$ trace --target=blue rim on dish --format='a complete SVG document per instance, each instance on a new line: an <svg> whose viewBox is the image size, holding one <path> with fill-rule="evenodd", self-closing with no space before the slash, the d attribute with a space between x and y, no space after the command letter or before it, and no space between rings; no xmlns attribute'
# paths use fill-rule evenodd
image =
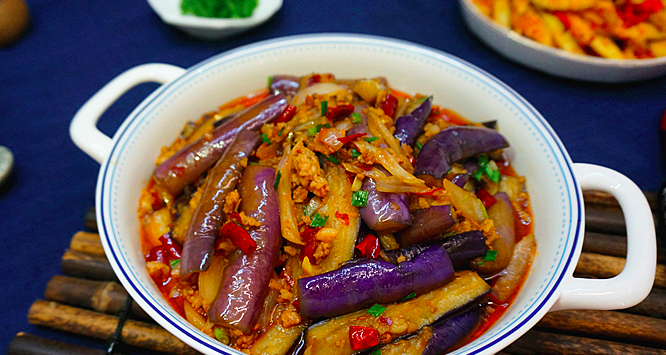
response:
<svg viewBox="0 0 666 355"><path fill-rule="evenodd" d="M140 123L150 112L150 108L156 107L168 97L165 93L171 93L185 85L192 79L197 77L197 70L210 64L218 67L228 62L239 60L233 55L243 52L248 52L242 57L249 57L281 48L324 45L329 46L352 44L368 48L376 47L385 48L420 56L425 56L437 63L453 67L478 81L490 81L502 89L508 91L509 97L492 86L489 88L507 99L515 99L520 105L514 104L515 109L527 117L535 117L542 128L538 127L535 121L527 120L545 140L551 152L563 158L554 160L563 177L570 176L570 182L573 186L563 183L569 198L569 220L564 222L569 226L565 241L560 243L560 248L564 245L572 245L568 254L563 253L557 262L556 271L548 273L550 278L545 287L542 286L526 308L506 325L499 329L493 329L475 341L474 346L464 351L469 354L477 354L488 349L510 336L519 336L528 330L520 327L533 320L536 314L542 311L547 304L556 301L551 298L570 268L578 246L582 220L582 211L578 185L573 176L572 164L568 155L561 142L542 116L523 98L512 89L491 75L469 63L446 53L427 47L408 42L373 36L341 34L337 35L323 34L286 37L252 44L220 54L189 68L187 73L172 82L162 86L146 99L119 129L115 137L109 157L100 171L98 186L98 218L100 219L101 233L111 251L110 261L121 271L127 287L135 292L151 307L154 312L185 336L196 341L198 345L225 354L231 354L212 339L206 340L186 329L188 323L182 319L173 320L166 314L169 310L162 308L156 299L151 299L148 291L135 280L139 279L130 269L128 262L119 252L122 247L111 237L115 232L114 224L107 221L111 216L113 199L109 196L114 188L114 178L118 164L107 164L111 157L118 157L126 151L128 141L124 138L133 136ZM546 137L553 141L553 146Z"/></svg>

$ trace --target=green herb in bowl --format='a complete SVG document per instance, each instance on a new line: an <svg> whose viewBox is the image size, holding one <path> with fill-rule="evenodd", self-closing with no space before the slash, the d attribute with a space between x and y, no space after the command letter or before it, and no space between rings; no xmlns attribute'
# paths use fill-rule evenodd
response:
<svg viewBox="0 0 666 355"><path fill-rule="evenodd" d="M181 9L184 14L190 13L200 17L223 18L243 18L250 17L254 9L257 5L258 0L183 0L181 4Z"/></svg>

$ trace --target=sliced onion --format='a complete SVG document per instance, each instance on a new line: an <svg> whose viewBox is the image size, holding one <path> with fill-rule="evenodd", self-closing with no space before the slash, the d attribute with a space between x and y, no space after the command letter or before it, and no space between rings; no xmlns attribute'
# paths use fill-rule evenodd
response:
<svg viewBox="0 0 666 355"><path fill-rule="evenodd" d="M344 88L334 83L318 83L311 86L305 88L301 90L296 94L294 98L294 102L299 103L304 102L306 96L311 96L314 94L322 95L325 94L330 94L339 91L345 91Z"/></svg>
<svg viewBox="0 0 666 355"><path fill-rule="evenodd" d="M303 147L302 141L297 143L295 147L290 151L286 160L281 170L281 177L279 182L277 191L278 195L278 200L280 211L280 216L282 235L285 239L297 244L304 244L300 237L300 236L294 203L292 198L291 183L291 173L293 157L299 146Z"/></svg>

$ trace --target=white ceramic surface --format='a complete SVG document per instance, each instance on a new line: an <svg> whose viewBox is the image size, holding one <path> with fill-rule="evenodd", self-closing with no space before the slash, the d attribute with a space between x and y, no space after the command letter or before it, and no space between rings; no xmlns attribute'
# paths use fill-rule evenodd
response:
<svg viewBox="0 0 666 355"><path fill-rule="evenodd" d="M515 302L495 326L474 342L454 352L458 354L489 354L499 351L524 333L554 306L558 309L573 308L611 309L628 307L641 301L651 289L656 265L656 245L652 217L647 203L638 187L621 174L598 166L572 163L561 142L541 115L527 102L510 88L487 73L457 58L442 52L410 43L377 37L346 35L312 35L282 38L250 45L218 55L187 70L164 64L148 64L131 69L114 79L91 98L76 115L69 129L75 144L102 164L97 184L96 207L99 230L108 258L120 280L135 300L161 325L191 346L204 353L238 354L201 333L179 316L165 301L147 274L139 243L139 227L136 210L141 190L150 176L161 147L173 142L186 120L193 120L228 100L266 85L266 77L275 74L303 75L313 72L331 72L342 78L386 76L393 86L407 92L433 95L436 104L453 109L472 121L497 120L499 129L512 145L507 151L516 170L526 177L532 204L538 251L527 281ZM581 188L593 188L608 191L617 197L627 218L628 246L627 264L621 275L609 280L575 279L572 275L581 250L584 227L584 215ZM112 139L98 131L95 124L106 108L128 89L146 80L164 83L137 107L121 126Z"/></svg>
<svg viewBox="0 0 666 355"><path fill-rule="evenodd" d="M666 57L650 59L638 59L628 60L608 59L570 53L560 49L544 45L520 35L514 31L499 25L486 16L475 6L471 0L459 0L463 17L470 30L487 45L505 57L525 66L556 76L584 81L604 83L612 83L635 82L659 77L666 74Z"/></svg>
<svg viewBox="0 0 666 355"><path fill-rule="evenodd" d="M259 0L257 6L250 17L246 18L223 19L198 17L191 14L183 14L180 8L181 0L148 0L148 2L153 9L164 22L174 26L192 36L210 40L216 40L225 38L242 32L250 29L266 21L278 11L282 6L283 0Z"/></svg>

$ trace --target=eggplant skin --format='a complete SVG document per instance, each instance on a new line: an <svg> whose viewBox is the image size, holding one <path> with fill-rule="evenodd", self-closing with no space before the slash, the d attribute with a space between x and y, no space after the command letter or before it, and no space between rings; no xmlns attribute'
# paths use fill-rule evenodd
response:
<svg viewBox="0 0 666 355"><path fill-rule="evenodd" d="M404 256L406 261L411 260L429 247L435 244L441 245L447 252L451 261L456 269L468 263L478 257L483 256L487 253L486 239L481 231L469 231L447 237L441 238L426 244L418 244L394 250L389 250L383 251L391 262L396 263L399 256Z"/></svg>
<svg viewBox="0 0 666 355"><path fill-rule="evenodd" d="M240 132L236 138L211 170L207 179L201 199L193 215L186 236L181 261L181 278L195 272L204 271L208 269L211 263L214 250L214 242L219 232L221 222L226 218L223 209L224 201L228 193L234 189L238 180L241 176L242 172L241 160L249 156L252 151L259 145L261 139L259 134L253 131L246 130Z"/></svg>
<svg viewBox="0 0 666 355"><path fill-rule="evenodd" d="M284 95L285 97L290 96L296 95L299 89L300 85L300 78L295 76L285 75L273 75L272 80L270 86L271 92Z"/></svg>
<svg viewBox="0 0 666 355"><path fill-rule="evenodd" d="M203 137L185 146L156 168L154 172L155 181L173 196L177 196L186 184L194 182L220 158L240 130L255 130L276 117L287 107L287 101L282 94L269 96L265 99L225 121L211 132L212 140L207 140Z"/></svg>
<svg viewBox="0 0 666 355"><path fill-rule="evenodd" d="M368 197L366 206L360 208L359 212L364 222L372 229L376 231L386 231L393 232L412 225L412 219L409 207L409 201L406 194L394 193L386 193L378 191L374 179L367 177L362 184L362 190L368 191Z"/></svg>
<svg viewBox="0 0 666 355"><path fill-rule="evenodd" d="M400 117L396 120L395 125L396 129L394 135L400 142L402 144L413 146L418 136L423 131L423 126L432 109L432 96L422 102L421 105L408 114Z"/></svg>
<svg viewBox="0 0 666 355"><path fill-rule="evenodd" d="M481 317L477 309L473 309L445 320L438 322L432 326L432 336L429 340L422 354L423 355L436 355L443 354L449 349L472 332L478 323Z"/></svg>
<svg viewBox="0 0 666 355"><path fill-rule="evenodd" d="M509 143L501 134L494 130L485 127L469 126L453 126L442 131L425 143L419 154L415 167L414 175L427 174L432 176L437 179L441 179L451 168L451 164L478 154L485 153L494 150L508 147Z"/></svg>
<svg viewBox="0 0 666 355"><path fill-rule="evenodd" d="M257 249L250 255L243 254L231 263L225 270L219 291L208 312L210 322L234 327L246 334L250 334L257 320L267 293L269 281L278 260L281 244L281 238L279 212L277 194L273 186L275 178L275 170L270 167L258 165L249 165L243 175L239 191L241 199L240 210L261 222L260 226L252 228L248 231L257 244Z"/></svg>
<svg viewBox="0 0 666 355"><path fill-rule="evenodd" d="M396 265L379 259L361 259L330 272L298 280L300 291L300 309L302 316L311 319L336 316L367 308L376 303L385 304L397 301L414 292L420 295L443 285L450 281L454 274L453 266L444 248L438 245L433 245L409 261L405 261Z"/></svg>
<svg viewBox="0 0 666 355"><path fill-rule="evenodd" d="M401 247L432 241L433 238L442 234L456 223L452 213L450 205L442 205L440 206L432 206L428 208L416 210L412 214L412 226L398 231L395 236Z"/></svg>

